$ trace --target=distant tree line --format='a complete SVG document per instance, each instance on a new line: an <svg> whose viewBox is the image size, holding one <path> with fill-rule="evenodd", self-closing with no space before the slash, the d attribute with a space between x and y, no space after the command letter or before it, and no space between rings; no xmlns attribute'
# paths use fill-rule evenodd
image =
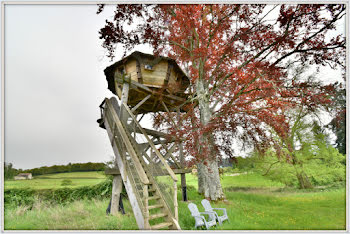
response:
<svg viewBox="0 0 350 234"><path fill-rule="evenodd" d="M14 179L12 178L23 171L21 169L17 169L13 168L13 167L12 163L4 163L4 178L5 180L12 179Z"/></svg>
<svg viewBox="0 0 350 234"><path fill-rule="evenodd" d="M4 176L5 179L13 179L14 176L20 173L32 173L33 176L38 175L50 174L55 173L73 172L90 171L103 171L105 167L105 163L95 163L89 162L87 163L69 163L66 165L62 165L44 166L42 167L25 170L19 169L15 169L11 163L5 163Z"/></svg>

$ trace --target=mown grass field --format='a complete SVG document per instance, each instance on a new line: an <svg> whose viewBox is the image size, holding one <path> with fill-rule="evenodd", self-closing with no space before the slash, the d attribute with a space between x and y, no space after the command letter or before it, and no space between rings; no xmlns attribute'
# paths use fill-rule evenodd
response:
<svg viewBox="0 0 350 234"><path fill-rule="evenodd" d="M88 186L97 184L103 181L106 177L103 171L93 171L89 172L79 172L63 173L51 174L36 176L31 180L13 180L5 181L4 186L5 189L20 188L43 189L54 189L66 187L72 188L77 187L84 186ZM66 185L62 186L61 184L64 179L70 179L73 183L70 185Z"/></svg>
<svg viewBox="0 0 350 234"><path fill-rule="evenodd" d="M346 197L345 188L340 188L324 190L317 189L305 191L294 189L285 189L282 184L276 183L256 174L246 174L235 176L227 174L222 177L222 183L228 201L212 202L212 207L226 207L230 221L225 223L221 226L214 227L210 230L345 230L346 220ZM109 199L91 201L87 200L76 201L66 205L46 205L38 201L30 211L24 205L13 209L5 209L5 230L124 230L138 230L129 201L124 198L124 204L126 211L126 215L111 216L105 214ZM178 194L179 202L179 223L183 230L194 230L194 221L187 207L188 203L181 201L181 190ZM186 177L189 188L188 193L189 202L197 204L198 208L203 211L201 204L202 196L198 194L196 190L197 184L195 176L188 174Z"/></svg>

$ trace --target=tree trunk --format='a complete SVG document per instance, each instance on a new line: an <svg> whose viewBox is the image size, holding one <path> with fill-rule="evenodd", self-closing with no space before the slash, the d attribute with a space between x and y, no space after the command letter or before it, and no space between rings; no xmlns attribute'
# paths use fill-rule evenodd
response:
<svg viewBox="0 0 350 234"><path fill-rule="evenodd" d="M212 200L216 200L225 198L221 185L218 167L217 158L216 152L213 146L213 140L212 133L208 132L201 136L199 148L201 152L205 152L202 148L206 148L209 150L208 155L205 155L204 159L200 161L197 165L198 179L198 192L202 194L207 198ZM209 102L208 89L205 88L202 80L197 80L197 92L199 104L200 114L200 118L201 122L204 126L208 124L212 116L212 113L209 107Z"/></svg>
<svg viewBox="0 0 350 234"><path fill-rule="evenodd" d="M205 198L212 200L216 200L225 198L222 188L218 169L218 165L217 161L213 161L205 160L206 165L203 164L205 163L199 163L198 166L198 189L200 193L204 195ZM201 180L199 179L201 176Z"/></svg>
<svg viewBox="0 0 350 234"><path fill-rule="evenodd" d="M302 172L297 172L297 176L299 184L299 188L302 189L308 189L313 188L313 186L310 181L308 177L305 173L304 171L300 171Z"/></svg>
<svg viewBox="0 0 350 234"><path fill-rule="evenodd" d="M303 165L302 161L299 161L295 154L294 149L294 147L291 143L289 146L289 152L291 152L292 162L296 172L296 176L298 180L300 190L301 189L306 189L313 188L313 186L309 179L307 175L304 171L303 169Z"/></svg>

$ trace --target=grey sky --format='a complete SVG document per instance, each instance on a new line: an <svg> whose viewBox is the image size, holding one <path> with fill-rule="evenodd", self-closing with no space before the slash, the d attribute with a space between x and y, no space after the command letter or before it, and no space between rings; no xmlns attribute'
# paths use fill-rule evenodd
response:
<svg viewBox="0 0 350 234"><path fill-rule="evenodd" d="M5 155L5 162L12 162L16 168L29 168L78 162L103 162L109 160L113 154L106 131L97 126L96 121L99 117L99 105L103 98L113 96L107 88L107 84L103 72L104 68L112 63L105 56L105 52L98 38L98 31L104 24L105 19L112 16L111 6L101 15L96 15L97 5L6 5L5 10ZM323 70L326 79L339 80L339 72ZM136 49L146 52L152 52L145 46L141 46ZM114 61L121 58L118 54Z"/></svg>
<svg viewBox="0 0 350 234"><path fill-rule="evenodd" d="M113 96L107 88L107 84L103 72L104 68L111 63L104 55L104 51L98 38L98 29L102 27L107 16L112 15L107 10L105 15L96 15L97 5L6 5L5 10L5 161L13 163L16 168L28 168L72 162L102 162L110 159L112 152L106 132L98 127L96 121L99 116L99 105L104 97Z"/></svg>

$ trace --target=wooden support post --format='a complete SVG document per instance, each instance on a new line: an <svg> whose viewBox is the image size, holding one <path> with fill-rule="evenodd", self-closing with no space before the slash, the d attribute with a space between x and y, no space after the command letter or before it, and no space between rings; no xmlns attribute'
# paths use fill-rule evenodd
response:
<svg viewBox="0 0 350 234"><path fill-rule="evenodd" d="M129 92L129 87L130 87L128 82L124 82L123 85L122 93L121 98L121 109L120 116L119 116L122 123L126 126L125 122L126 124L128 114L127 113L124 106L123 105L124 102L126 106L127 105Z"/></svg>
<svg viewBox="0 0 350 234"><path fill-rule="evenodd" d="M187 201L187 195L186 178L186 174L184 173L182 174L181 175L181 181L182 195L182 199L183 201ZM183 146L182 142L179 142L179 149L180 165L183 170L184 168L184 161ZM181 109L177 108L177 112L178 122L180 122L180 110Z"/></svg>
<svg viewBox="0 0 350 234"><path fill-rule="evenodd" d="M116 215L119 210L119 201L120 195L122 191L123 183L121 175L114 175L113 179L112 190L111 209L111 213L112 215ZM129 89L129 85L128 83L124 83L123 86L123 90L121 95L122 97L122 102L127 102L128 98ZM125 151L124 149L121 156L122 160L125 159ZM121 104L121 109L119 114L122 115L123 110L123 106ZM115 83L116 89L120 87L117 86L117 83ZM115 162L115 167L118 168L117 162L116 164ZM125 113L124 116L127 116ZM126 168L123 169L126 170Z"/></svg>
<svg viewBox="0 0 350 234"><path fill-rule="evenodd" d="M148 195L148 186L149 185L145 184L143 186L143 197L144 209L143 214L144 212L144 228L147 229L145 230L150 229L149 221L149 217L148 200L149 196Z"/></svg>
<svg viewBox="0 0 350 234"><path fill-rule="evenodd" d="M126 126L127 118L127 114L124 107L123 108L123 104L124 102L127 106L129 91L129 87L130 87L128 82L123 82L121 97L121 103L119 117L121 122ZM122 161L123 159L125 164L126 162L126 150L124 145L122 143L122 150L121 155ZM125 75L123 75L123 80L125 79ZM126 166L124 169L126 175Z"/></svg>
<svg viewBox="0 0 350 234"><path fill-rule="evenodd" d="M122 182L121 175L114 175L112 189L111 209L111 213L112 215L116 215L118 213L119 207L119 203L120 195L122 191Z"/></svg>
<svg viewBox="0 0 350 234"><path fill-rule="evenodd" d="M174 188L174 216L176 217L174 217L178 222L178 208L177 193L177 183L175 180L173 184Z"/></svg>

